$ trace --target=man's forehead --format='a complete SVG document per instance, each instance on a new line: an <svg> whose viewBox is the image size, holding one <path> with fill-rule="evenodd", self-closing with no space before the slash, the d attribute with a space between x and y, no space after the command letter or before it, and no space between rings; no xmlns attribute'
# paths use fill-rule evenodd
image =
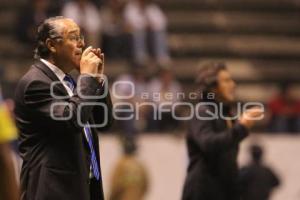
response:
<svg viewBox="0 0 300 200"><path fill-rule="evenodd" d="M63 33L67 34L71 33L75 33L80 32L80 29L78 25L71 19L60 19L55 22L61 29Z"/></svg>

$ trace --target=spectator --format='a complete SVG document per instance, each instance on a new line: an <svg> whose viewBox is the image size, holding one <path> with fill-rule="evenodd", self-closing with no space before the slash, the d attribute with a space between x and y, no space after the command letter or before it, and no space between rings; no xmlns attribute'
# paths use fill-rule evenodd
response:
<svg viewBox="0 0 300 200"><path fill-rule="evenodd" d="M275 175L273 171L262 163L263 151L261 147L257 145L253 145L250 149L250 153L252 157L252 162L247 166L243 167L240 171L240 181L242 197L243 200L268 200L273 189L279 186L280 182L279 178Z"/></svg>
<svg viewBox="0 0 300 200"><path fill-rule="evenodd" d="M283 84L281 87L281 91L279 95L275 97L269 102L268 106L271 113L270 130L272 132L289 132L293 133L300 132L300 101L294 93L292 88L291 86L287 84Z"/></svg>
<svg viewBox="0 0 300 200"><path fill-rule="evenodd" d="M181 86L179 82L175 79L170 69L165 67L160 69L159 72L158 78L155 78L150 81L148 89L150 98L157 105L155 109L158 109L151 112L149 112L148 119L148 126L147 131L169 130L173 130L179 126L178 121L173 118L172 113L172 105L175 103L181 101L178 94L182 92ZM154 114L155 116L156 110L158 115L156 119L154 119ZM161 120L159 117L161 112Z"/></svg>
<svg viewBox="0 0 300 200"><path fill-rule="evenodd" d="M9 143L17 138L17 132L15 126L10 118L8 109L4 103L0 93L0 178L0 199L11 200L15 200L19 199L19 194L17 186L14 168L13 162L11 157L12 153Z"/></svg>
<svg viewBox="0 0 300 200"><path fill-rule="evenodd" d="M169 60L169 51L168 53L166 34L167 20L164 14L160 8L150 0L131 0L127 5L124 12L126 25L128 26L128 29L132 36L133 53L134 61L141 64L145 64L149 58L148 48L152 48L155 59L159 65L165 65ZM147 45L147 35L150 35L151 44L153 44L153 47Z"/></svg>
<svg viewBox="0 0 300 200"><path fill-rule="evenodd" d="M108 57L115 58L127 58L131 57L129 49L130 45L129 43L130 39L129 35L125 29L123 14L126 3L125 0L109 0L108 2L101 11L101 17L103 21L103 50Z"/></svg>
<svg viewBox="0 0 300 200"><path fill-rule="evenodd" d="M76 1L71 1L65 4L62 11L62 15L69 18L73 19L80 27L82 31L82 34L86 35L88 37L85 39L87 43L95 47L100 45L101 31L101 20L99 11L97 7L89 0L74 0Z"/></svg>
<svg viewBox="0 0 300 200"><path fill-rule="evenodd" d="M144 199L144 197L148 189L149 182L147 172L145 168L141 162L135 156L137 148L135 143L133 139L123 139L123 155L120 160L117 164L113 172L111 189L110 200L140 200Z"/></svg>

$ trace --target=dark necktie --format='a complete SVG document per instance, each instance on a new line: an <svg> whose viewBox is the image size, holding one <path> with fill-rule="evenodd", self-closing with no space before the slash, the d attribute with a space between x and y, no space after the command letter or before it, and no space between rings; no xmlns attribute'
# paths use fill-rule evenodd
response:
<svg viewBox="0 0 300 200"><path fill-rule="evenodd" d="M91 166L94 177L98 180L100 179L100 172L99 167L97 163L97 159L95 150L93 145L93 141L91 129L89 125L89 123L88 123L84 126L84 130L86 138L88 142L89 147L91 156ZM76 83L72 77L70 75L66 74L66 75L64 78L64 80L67 84L69 88L70 88L73 92L76 87Z"/></svg>

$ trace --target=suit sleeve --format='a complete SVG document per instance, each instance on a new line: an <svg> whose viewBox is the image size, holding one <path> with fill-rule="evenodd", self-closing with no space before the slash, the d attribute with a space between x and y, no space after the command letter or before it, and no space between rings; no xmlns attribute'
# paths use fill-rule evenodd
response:
<svg viewBox="0 0 300 200"><path fill-rule="evenodd" d="M112 124L114 120L113 121L113 116L112 111L113 113L112 104L110 93L111 92L107 91L107 95L99 100L99 103L101 103L101 106L95 106L93 109L93 118L96 124L101 126L96 129L99 131L103 131L108 129ZM103 87L105 88L104 85ZM105 84L107 84L106 82Z"/></svg>
<svg viewBox="0 0 300 200"><path fill-rule="evenodd" d="M90 96L99 96L103 92L103 88L96 79L90 76L83 76L79 81L81 82L77 85L81 85L74 92L74 96L62 99L56 98L51 93L50 87L49 83L37 80L32 82L26 87L24 95L24 102L25 106L29 109L31 115L34 119L38 120L40 124L45 124L49 127L53 128L53 130L57 129L61 130L66 128L73 129L80 129L83 127L81 125L86 123L91 116L94 105L90 104L81 107L80 112L78 112L79 105L84 105L84 103L93 103L98 100L85 98L83 97ZM53 91L57 91L58 89L54 87Z"/></svg>
<svg viewBox="0 0 300 200"><path fill-rule="evenodd" d="M248 130L242 125L238 123L234 124L232 128L222 131L216 131L215 124L215 119L206 120L194 119L191 124L189 129L190 137L195 141L197 146L205 153L217 153L229 149L234 145L238 143L244 139L248 134ZM200 116L205 117L209 116L203 108L200 112Z"/></svg>

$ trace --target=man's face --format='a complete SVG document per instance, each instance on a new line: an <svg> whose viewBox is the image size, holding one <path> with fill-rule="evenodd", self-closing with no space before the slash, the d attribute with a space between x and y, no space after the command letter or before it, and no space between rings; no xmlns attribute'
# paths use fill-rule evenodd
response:
<svg viewBox="0 0 300 200"><path fill-rule="evenodd" d="M75 68L79 70L80 68L80 62L83 49L84 45L84 41L82 37L81 36L80 29L77 24L73 21L69 19L62 19L57 22L59 27L61 27L62 33L62 41L56 44L56 51L55 55L56 59L66 67L73 69Z"/></svg>
<svg viewBox="0 0 300 200"><path fill-rule="evenodd" d="M220 100L228 103L229 102L233 102L235 99L235 89L236 85L231 76L227 70L221 70L218 74L218 84L216 90L216 94L220 94L218 95L220 99Z"/></svg>

